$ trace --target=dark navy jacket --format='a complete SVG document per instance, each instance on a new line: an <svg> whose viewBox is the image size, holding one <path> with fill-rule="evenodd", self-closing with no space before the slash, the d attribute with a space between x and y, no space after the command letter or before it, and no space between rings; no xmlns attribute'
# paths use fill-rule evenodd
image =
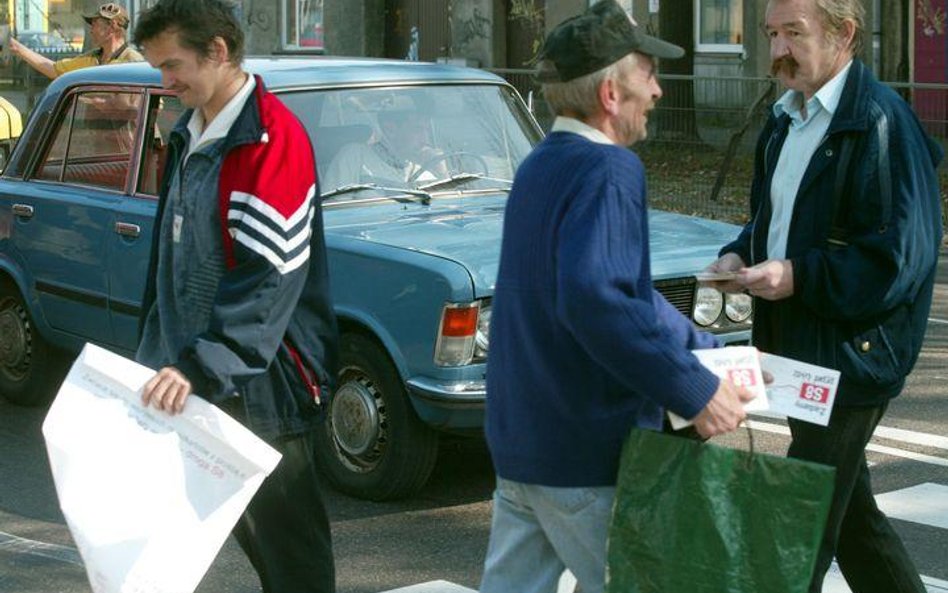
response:
<svg viewBox="0 0 948 593"><path fill-rule="evenodd" d="M898 395L918 356L926 329L942 232L940 193L935 169L944 154L927 136L907 103L887 87L877 82L863 63L855 59L847 77L841 101L824 138L807 167L795 201L786 254L794 269L794 295L778 302L755 299L754 342L761 350L836 369L843 373L836 403L840 406L876 405ZM772 177L789 125L789 116L771 117L758 140L751 197L751 219L736 241L724 247L720 253L735 252L750 266L766 260L767 236L772 214L770 192ZM839 202L838 231L832 233L834 196ZM840 160L847 161L840 172Z"/></svg>
<svg viewBox="0 0 948 593"><path fill-rule="evenodd" d="M717 346L714 336L701 332L654 289L651 278L645 171L636 154L622 147L596 143L574 133L554 132L535 148L518 169L505 211L502 249L492 311L490 353L487 372L486 434L497 475L513 481L559 487L614 486L622 444L633 426L660 430L665 407L688 419L696 416L708 403L720 383L688 350Z"/></svg>

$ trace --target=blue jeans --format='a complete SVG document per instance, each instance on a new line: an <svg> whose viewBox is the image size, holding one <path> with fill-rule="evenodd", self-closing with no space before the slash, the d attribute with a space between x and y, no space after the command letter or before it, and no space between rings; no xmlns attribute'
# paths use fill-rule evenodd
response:
<svg viewBox="0 0 948 593"><path fill-rule="evenodd" d="M601 593L604 588L607 534L612 512L615 487L563 488L526 484L506 480L497 476L491 532L480 593L555 593L563 568L568 568L576 578L583 593Z"/></svg>

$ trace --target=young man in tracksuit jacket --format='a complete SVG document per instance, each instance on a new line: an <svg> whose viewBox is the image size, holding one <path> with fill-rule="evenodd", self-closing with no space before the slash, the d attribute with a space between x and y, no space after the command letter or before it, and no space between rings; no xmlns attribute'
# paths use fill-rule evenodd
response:
<svg viewBox="0 0 948 593"><path fill-rule="evenodd" d="M754 297L754 344L762 350L841 371L841 381L828 427L791 419L790 456L836 467L836 484L829 517L809 591L818 593L834 555L853 593L923 593L925 589L900 539L874 501L864 449L891 400L900 393L920 351L927 324L942 233L939 187L935 169L943 153L926 135L907 103L876 79L856 55L863 35L861 1L836 0L831 14L814 0L771 0L766 20L775 72L789 91L778 101L758 141L751 193L752 218L735 242L724 247L713 271L738 271L738 281L729 290L748 290Z"/></svg>
<svg viewBox="0 0 948 593"><path fill-rule="evenodd" d="M234 529L235 536L257 570L265 592L333 592L334 574L329 524L312 463L312 430L320 418L320 400L327 397L334 371L336 327L330 304L326 257L314 157L306 131L290 111L255 78L241 71L243 36L230 7L221 0L163 0L142 14L134 35L150 63L161 70L163 85L176 91L188 110L170 136L168 164L162 181L138 361L160 370L144 389L143 402L171 413L179 412L192 392L224 408L284 455L274 472L267 478Z"/></svg>

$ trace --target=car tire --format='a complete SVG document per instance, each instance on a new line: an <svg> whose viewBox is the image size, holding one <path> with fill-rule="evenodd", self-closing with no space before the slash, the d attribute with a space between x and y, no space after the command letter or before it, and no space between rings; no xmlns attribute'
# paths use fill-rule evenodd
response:
<svg viewBox="0 0 948 593"><path fill-rule="evenodd" d="M335 488L355 497L378 501L408 497L421 489L427 481L435 464L438 448L438 434L419 419L412 406L403 383L384 349L374 339L358 333L345 333L340 338L340 370L336 390L329 402L325 420L318 429L315 459L318 468Z"/></svg>
<svg viewBox="0 0 948 593"><path fill-rule="evenodd" d="M18 291L12 283L0 281L0 335L5 336L0 343L0 395L15 405L35 407L46 405L51 401L67 370L68 356L48 343L37 332L30 313Z"/></svg>

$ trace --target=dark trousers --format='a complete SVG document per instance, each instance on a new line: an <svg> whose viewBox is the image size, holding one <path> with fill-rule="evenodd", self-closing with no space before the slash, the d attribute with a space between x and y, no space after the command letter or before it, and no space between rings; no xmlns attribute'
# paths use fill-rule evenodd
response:
<svg viewBox="0 0 948 593"><path fill-rule="evenodd" d="M313 447L311 434L270 442L283 456L273 473L267 477L234 528L233 533L259 575L264 593L333 593L335 589L335 576L329 520L319 488L312 455Z"/></svg>
<svg viewBox="0 0 948 593"><path fill-rule="evenodd" d="M838 408L833 411L829 427L789 419L792 436L788 456L836 467L835 488L826 529L818 555L809 593L820 593L825 575L835 554L840 568L853 593L925 593L925 588L902 542L883 513L878 509L872 493L865 449L887 406L864 408Z"/></svg>

